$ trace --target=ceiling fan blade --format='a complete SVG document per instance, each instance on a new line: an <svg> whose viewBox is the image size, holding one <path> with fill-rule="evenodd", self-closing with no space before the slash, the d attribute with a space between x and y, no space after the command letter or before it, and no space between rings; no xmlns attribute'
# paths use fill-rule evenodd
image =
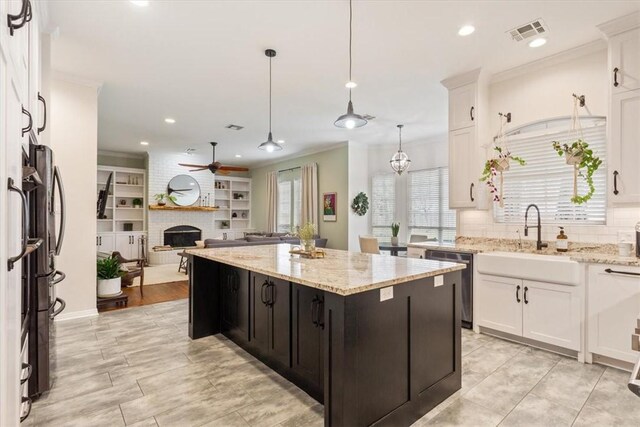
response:
<svg viewBox="0 0 640 427"><path fill-rule="evenodd" d="M249 169L245 167L241 167L231 166L222 165L218 167L218 170L228 171L232 171L243 172L249 171Z"/></svg>
<svg viewBox="0 0 640 427"><path fill-rule="evenodd" d="M206 168L210 165L205 165L191 164L179 163L180 166L190 167L201 168Z"/></svg>
<svg viewBox="0 0 640 427"><path fill-rule="evenodd" d="M225 175L225 176L230 174L230 172L228 171L218 169L215 173L217 174L224 175Z"/></svg>
<svg viewBox="0 0 640 427"><path fill-rule="evenodd" d="M207 167L202 167L204 168L192 169L188 170L191 172L200 171L206 170L209 168Z"/></svg>

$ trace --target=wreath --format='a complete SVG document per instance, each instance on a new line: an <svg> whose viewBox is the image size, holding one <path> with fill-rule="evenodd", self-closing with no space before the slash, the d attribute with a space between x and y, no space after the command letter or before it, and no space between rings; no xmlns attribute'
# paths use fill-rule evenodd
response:
<svg viewBox="0 0 640 427"><path fill-rule="evenodd" d="M366 214L369 208L369 201L367 195L363 192L359 192L355 197L351 205L352 210L358 215L362 216Z"/></svg>

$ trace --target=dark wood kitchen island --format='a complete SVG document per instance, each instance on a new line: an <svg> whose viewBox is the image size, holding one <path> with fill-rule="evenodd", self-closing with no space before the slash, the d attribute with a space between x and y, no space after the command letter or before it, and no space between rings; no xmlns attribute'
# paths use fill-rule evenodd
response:
<svg viewBox="0 0 640 427"><path fill-rule="evenodd" d="M323 404L326 426L409 425L461 388L460 271L466 267L460 264L368 254L327 249L325 259L304 259L289 254L290 244L187 250L190 265L189 334L193 340L220 332Z"/></svg>

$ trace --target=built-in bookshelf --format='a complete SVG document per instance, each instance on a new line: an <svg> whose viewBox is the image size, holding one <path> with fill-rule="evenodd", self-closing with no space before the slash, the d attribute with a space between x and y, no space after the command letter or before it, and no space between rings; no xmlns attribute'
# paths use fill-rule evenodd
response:
<svg viewBox="0 0 640 427"><path fill-rule="evenodd" d="M214 204L218 209L214 214L215 228L223 232L230 232L236 235L251 228L251 178L231 177L216 175L216 180L214 186Z"/></svg>

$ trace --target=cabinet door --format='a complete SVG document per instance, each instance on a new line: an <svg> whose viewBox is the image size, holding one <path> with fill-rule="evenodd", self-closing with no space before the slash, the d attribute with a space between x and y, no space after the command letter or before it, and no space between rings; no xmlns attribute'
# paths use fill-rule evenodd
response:
<svg viewBox="0 0 640 427"><path fill-rule="evenodd" d="M270 307L271 323L270 349L272 357L287 366L290 366L290 320L291 316L290 309L290 282L279 279L271 278L269 280L270 285L269 289L271 305Z"/></svg>
<svg viewBox="0 0 640 427"><path fill-rule="evenodd" d="M475 112L477 86L475 82L452 90L449 93L449 130L451 131L475 125L476 110Z"/></svg>
<svg viewBox="0 0 640 427"><path fill-rule="evenodd" d="M476 296L478 299L478 325L500 331L520 336L522 335L522 308L523 288L521 279L516 279L484 275L479 275Z"/></svg>
<svg viewBox="0 0 640 427"><path fill-rule="evenodd" d="M297 375L301 377L309 393L321 397L323 388L323 367L324 359L323 354L324 322L324 293L320 290L296 284L293 285L292 347L292 368Z"/></svg>
<svg viewBox="0 0 640 427"><path fill-rule="evenodd" d="M524 291L522 296L523 306L523 337L578 351L580 350L580 329L582 313L581 306L581 299L578 287L523 280Z"/></svg>
<svg viewBox="0 0 640 427"><path fill-rule="evenodd" d="M133 233L131 234L132 238L131 243L132 241L131 254L131 258L141 258L143 254L142 255L142 250L141 237L146 235L144 234L146 233Z"/></svg>
<svg viewBox="0 0 640 427"><path fill-rule="evenodd" d="M266 288L268 285L268 277L264 275L252 272L251 275L251 315L251 342L254 347L263 352L268 352L269 346L270 314L270 308L266 303L268 299L266 296Z"/></svg>
<svg viewBox="0 0 640 427"><path fill-rule="evenodd" d="M640 52L640 28L628 31L611 38L610 43L611 67L611 77L612 91L614 94L640 88L640 55L637 54ZM617 86L614 84L617 80ZM617 68L617 72L613 71Z"/></svg>
<svg viewBox="0 0 640 427"><path fill-rule="evenodd" d="M479 182L477 178L480 174L478 168L474 167L476 155L476 133L474 127L449 132L449 208L468 208L476 206L477 198L477 185Z"/></svg>
<svg viewBox="0 0 640 427"><path fill-rule="evenodd" d="M115 236L112 234L99 234L97 237L97 251L111 254L115 249Z"/></svg>
<svg viewBox="0 0 640 427"><path fill-rule="evenodd" d="M640 89L612 95L612 110L610 124L611 128L610 155L611 159L609 169L610 173L619 172L615 178L612 174L609 179L610 200L614 203L640 203L640 97ZM617 188L618 194L614 193Z"/></svg>
<svg viewBox="0 0 640 427"><path fill-rule="evenodd" d="M222 330L234 338L249 342L249 273L245 270L230 266L222 265L220 276L222 280L222 305L221 316Z"/></svg>
<svg viewBox="0 0 640 427"><path fill-rule="evenodd" d="M613 273L607 273L607 270L640 274L640 268L636 268L620 266L589 266L588 281L587 307L588 331L588 351L601 355L636 364L639 354L631 349L631 336L634 332L640 310L640 280L638 276Z"/></svg>
<svg viewBox="0 0 640 427"><path fill-rule="evenodd" d="M132 234L124 234L120 233L116 234L115 243L115 250L120 252L123 257L128 259L132 257Z"/></svg>
<svg viewBox="0 0 640 427"><path fill-rule="evenodd" d="M221 289L221 328L224 333L232 333L236 327L238 319L238 303L239 305L238 295L236 291L236 284L233 278L234 268L223 264L220 267L220 271L219 276L221 280L220 291Z"/></svg>

